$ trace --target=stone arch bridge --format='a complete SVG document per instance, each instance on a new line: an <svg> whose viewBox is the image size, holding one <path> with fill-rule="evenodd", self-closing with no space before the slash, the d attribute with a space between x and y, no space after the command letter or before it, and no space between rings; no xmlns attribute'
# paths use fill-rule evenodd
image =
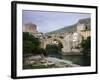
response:
<svg viewBox="0 0 100 80"><path fill-rule="evenodd" d="M62 52L70 52L71 50L71 45L72 47L71 42L70 40L69 42L64 39L57 37L50 37L52 38L48 38L42 41L42 48L46 48L46 45L49 44L57 44L57 42L60 42L62 44L63 48L62 47Z"/></svg>
<svg viewBox="0 0 100 80"><path fill-rule="evenodd" d="M57 44L57 42L60 42L62 44L63 48L62 47L62 52L66 52L64 53L69 52L73 52L72 49L74 46L75 48L75 44L77 46L81 41L82 39L80 35L79 37L79 35L75 37L75 34L73 38L73 35L72 34L68 34L68 35L62 38L61 38L57 36L52 36L52 37L41 40L41 46L42 48L46 48L46 45L49 44ZM75 39L77 38L76 42L75 40L73 41L74 37ZM74 50L75 50L76 49L74 49Z"/></svg>

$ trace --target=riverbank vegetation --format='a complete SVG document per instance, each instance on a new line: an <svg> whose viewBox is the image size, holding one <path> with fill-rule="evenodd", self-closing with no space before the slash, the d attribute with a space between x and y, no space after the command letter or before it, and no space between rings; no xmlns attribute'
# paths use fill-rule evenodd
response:
<svg viewBox="0 0 100 80"><path fill-rule="evenodd" d="M45 57L50 56L50 53L51 55L56 53L57 55L58 53L58 57L56 54L57 58L61 58L61 54L59 57L60 51L61 53L62 44L61 43L57 44L48 44L46 47L46 49L41 48L40 45L41 44L40 40L31 34L30 34L27 32L23 32L23 69L27 69L32 68L30 69L39 68L48 68L53 66L51 65L55 66L53 65L55 64L51 64L52 62L47 63L45 59ZM51 56L52 57L56 56L54 55L55 56ZM32 58L32 59L29 58L33 57ZM46 64L48 65L43 65Z"/></svg>
<svg viewBox="0 0 100 80"><path fill-rule="evenodd" d="M89 37L91 36L87 37L87 39L83 39L80 45L81 45L82 49L82 51L84 54L85 55L89 55L91 50L91 37Z"/></svg>

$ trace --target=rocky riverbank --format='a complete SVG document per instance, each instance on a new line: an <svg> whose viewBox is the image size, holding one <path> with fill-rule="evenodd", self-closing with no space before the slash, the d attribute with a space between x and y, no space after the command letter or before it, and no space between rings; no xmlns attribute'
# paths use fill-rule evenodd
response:
<svg viewBox="0 0 100 80"><path fill-rule="evenodd" d="M32 56L25 59L24 58L24 62L23 69L32 69L41 68L39 69L44 68L58 68L71 67L77 67L81 65L74 64L70 61L56 58L52 57L44 57L44 58L38 55L39 56Z"/></svg>

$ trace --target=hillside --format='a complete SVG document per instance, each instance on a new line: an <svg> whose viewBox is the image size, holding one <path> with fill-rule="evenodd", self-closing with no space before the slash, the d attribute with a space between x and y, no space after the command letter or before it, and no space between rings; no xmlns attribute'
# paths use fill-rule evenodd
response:
<svg viewBox="0 0 100 80"><path fill-rule="evenodd" d="M86 19L81 19L75 24L68 26L66 26L57 30L51 32L45 33L49 35L50 34L58 33L65 32L75 32L77 29L76 30L77 24L81 23L79 24L86 24L88 29L90 29L90 18L84 18Z"/></svg>

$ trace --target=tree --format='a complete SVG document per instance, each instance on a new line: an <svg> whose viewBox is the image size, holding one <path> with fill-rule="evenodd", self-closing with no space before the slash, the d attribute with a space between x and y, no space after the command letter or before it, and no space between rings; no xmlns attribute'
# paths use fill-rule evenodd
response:
<svg viewBox="0 0 100 80"><path fill-rule="evenodd" d="M40 48L36 48L35 50L36 52L34 53L46 55L46 53L45 49L38 47Z"/></svg>
<svg viewBox="0 0 100 80"><path fill-rule="evenodd" d="M37 49L39 48L40 44L40 42L38 38L36 38L32 35L27 32L23 32L23 51L24 55L26 53L35 53L33 54L37 53Z"/></svg>
<svg viewBox="0 0 100 80"><path fill-rule="evenodd" d="M91 37L89 35L89 38L88 36L86 40L83 39L81 43L81 47L83 48L82 51L84 54L88 53L89 55L91 48Z"/></svg>
<svg viewBox="0 0 100 80"><path fill-rule="evenodd" d="M46 47L46 54L51 57L61 58L61 52L59 47L57 46L59 45L53 44L48 44Z"/></svg>
<svg viewBox="0 0 100 80"><path fill-rule="evenodd" d="M38 54L40 54L43 59L45 55L46 56L47 56L46 51L46 50L42 48L38 48L37 52L38 50Z"/></svg>
<svg viewBox="0 0 100 80"><path fill-rule="evenodd" d="M62 50L63 46L61 42L59 42L58 46L60 52Z"/></svg>
<svg viewBox="0 0 100 80"><path fill-rule="evenodd" d="M45 49L41 48L39 50L40 54L44 54L42 55L47 56L46 51Z"/></svg>
<svg viewBox="0 0 100 80"><path fill-rule="evenodd" d="M89 36L90 37L86 37L88 38L84 40L84 38L81 43L81 47L84 49L82 49L83 57L83 62L84 66L90 66L91 64L91 55L90 57L91 53L90 55L91 49L91 37Z"/></svg>

